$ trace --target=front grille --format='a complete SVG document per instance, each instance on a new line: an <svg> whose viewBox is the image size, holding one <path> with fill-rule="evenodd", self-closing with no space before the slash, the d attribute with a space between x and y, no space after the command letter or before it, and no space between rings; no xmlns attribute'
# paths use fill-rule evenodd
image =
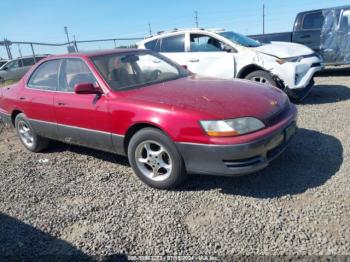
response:
<svg viewBox="0 0 350 262"><path fill-rule="evenodd" d="M321 67L322 66L321 63L314 63L310 66L313 67Z"/></svg>

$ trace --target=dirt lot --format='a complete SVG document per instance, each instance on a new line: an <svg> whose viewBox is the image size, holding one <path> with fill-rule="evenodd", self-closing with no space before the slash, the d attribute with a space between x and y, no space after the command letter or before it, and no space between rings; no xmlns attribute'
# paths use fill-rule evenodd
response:
<svg viewBox="0 0 350 262"><path fill-rule="evenodd" d="M127 159L102 152L55 143L48 151L40 154L28 153L19 143L11 129L4 129L0 135L0 258L6 256L52 256L56 257L77 256L82 259L97 256L113 255L116 260L123 254L146 255L215 255L219 258L236 254L271 255L319 255L350 254L350 160L350 70L329 70L316 78L316 86L308 98L299 106L299 132L286 152L266 169L256 174L238 178L229 178L205 176L192 176L184 186L175 191L160 191L151 189L144 185L136 178L128 164Z"/></svg>

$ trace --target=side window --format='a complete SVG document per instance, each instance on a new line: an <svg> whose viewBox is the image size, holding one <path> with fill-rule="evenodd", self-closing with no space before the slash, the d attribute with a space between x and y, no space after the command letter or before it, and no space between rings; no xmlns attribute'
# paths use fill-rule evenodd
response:
<svg viewBox="0 0 350 262"><path fill-rule="evenodd" d="M18 68L19 67L18 62L18 60L14 60L12 61L8 63L7 63L6 67L11 70L14 69Z"/></svg>
<svg viewBox="0 0 350 262"><path fill-rule="evenodd" d="M190 44L191 52L218 52L223 51L223 48L224 44L220 41L212 37L206 35L196 34L191 34L190 39Z"/></svg>
<svg viewBox="0 0 350 262"><path fill-rule="evenodd" d="M157 52L160 52L160 39L158 39L145 43L146 50L147 49Z"/></svg>
<svg viewBox="0 0 350 262"><path fill-rule="evenodd" d="M348 10L344 10L343 13L341 20L340 25L341 30L349 31L350 29L350 9L346 9Z"/></svg>
<svg viewBox="0 0 350 262"><path fill-rule="evenodd" d="M313 12L315 13L311 13L307 14L304 16L302 28L308 30L313 30L320 29L323 27L324 19L322 12Z"/></svg>
<svg viewBox="0 0 350 262"><path fill-rule="evenodd" d="M38 67L31 76L27 87L32 88L44 90L49 90L54 91L57 89L58 79L58 75L60 60L56 59L58 60L53 60L45 62Z"/></svg>
<svg viewBox="0 0 350 262"><path fill-rule="evenodd" d="M30 66L34 65L34 58L25 58L21 60L23 61L23 66Z"/></svg>
<svg viewBox="0 0 350 262"><path fill-rule="evenodd" d="M97 81L88 67L85 62L79 59L65 59L64 63L62 67L62 71L60 77L59 87L58 90L64 92L74 92L74 88L76 84L83 83L94 83Z"/></svg>
<svg viewBox="0 0 350 262"><path fill-rule="evenodd" d="M161 44L161 52L184 52L185 48L185 35L183 34L181 35L179 35L167 37L163 38Z"/></svg>

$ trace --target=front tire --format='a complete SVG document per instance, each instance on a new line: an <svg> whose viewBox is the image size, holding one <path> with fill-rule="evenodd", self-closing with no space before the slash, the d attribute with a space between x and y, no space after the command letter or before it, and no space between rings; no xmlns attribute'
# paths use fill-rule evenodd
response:
<svg viewBox="0 0 350 262"><path fill-rule="evenodd" d="M258 71L254 71L246 76L245 79L261 83L262 84L266 84L278 87L277 82L273 79L272 75L268 72L263 70L256 70Z"/></svg>
<svg viewBox="0 0 350 262"><path fill-rule="evenodd" d="M128 149L128 156L131 166L138 177L145 183L153 188L164 189L168 189L173 188L181 184L185 180L186 176L185 168L183 160L174 143L169 137L159 130L154 128L145 128L138 132L131 138Z"/></svg>
<svg viewBox="0 0 350 262"><path fill-rule="evenodd" d="M31 126L28 120L24 114L22 113L21 113L16 116L15 121L15 125L18 137L19 137L21 142L24 146L24 147L30 151L35 152L39 152L48 147L49 141L48 139L40 136L36 134L34 130Z"/></svg>

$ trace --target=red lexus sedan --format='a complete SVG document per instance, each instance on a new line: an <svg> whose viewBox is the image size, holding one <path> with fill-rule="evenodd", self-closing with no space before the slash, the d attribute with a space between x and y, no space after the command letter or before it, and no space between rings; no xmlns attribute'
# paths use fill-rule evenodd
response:
<svg viewBox="0 0 350 262"><path fill-rule="evenodd" d="M243 80L223 80L198 77L163 56L149 50L124 50L51 56L41 61L30 70L19 83L0 91L0 116L13 124L24 147L33 152L38 152L46 148L50 140L56 140L128 156L131 166L140 179L150 186L163 189L177 186L185 179L188 173L228 175L240 175L254 172L263 168L283 151L296 131L296 109L283 92L276 88Z"/></svg>

